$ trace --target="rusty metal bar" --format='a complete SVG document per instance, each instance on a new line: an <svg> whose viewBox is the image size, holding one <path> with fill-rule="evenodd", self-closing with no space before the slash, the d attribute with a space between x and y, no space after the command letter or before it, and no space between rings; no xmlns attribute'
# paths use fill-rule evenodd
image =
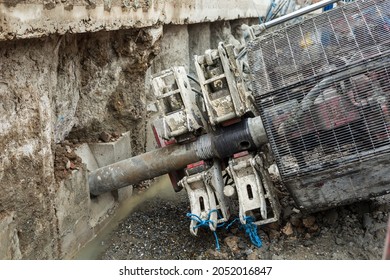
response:
<svg viewBox="0 0 390 280"><path fill-rule="evenodd" d="M91 195L97 195L141 182L145 180L154 178L173 171L185 168L188 164L196 162L200 160L210 159L215 157L224 158L242 150L255 149L268 142L260 117L247 119L237 124L216 131L215 133L203 135L194 142L185 144L177 144L171 145L142 154L98 169L91 173L89 177L89 187Z"/></svg>

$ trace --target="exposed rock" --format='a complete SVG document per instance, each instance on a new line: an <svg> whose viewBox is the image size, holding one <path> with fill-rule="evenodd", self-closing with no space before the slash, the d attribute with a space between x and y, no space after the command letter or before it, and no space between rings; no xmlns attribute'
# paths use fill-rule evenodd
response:
<svg viewBox="0 0 390 280"><path fill-rule="evenodd" d="M344 240L338 237L335 238L335 243L338 245L344 245L345 244Z"/></svg>
<svg viewBox="0 0 390 280"><path fill-rule="evenodd" d="M256 252L252 252L252 253L248 255L247 260L258 260L259 258L257 253Z"/></svg>
<svg viewBox="0 0 390 280"><path fill-rule="evenodd" d="M301 220L300 216L296 215L292 215L290 219L291 224L296 227L301 227L302 225L302 218Z"/></svg>
<svg viewBox="0 0 390 280"><path fill-rule="evenodd" d="M248 247L248 245L242 240L241 239L238 243L238 248L242 250L246 250Z"/></svg>
<svg viewBox="0 0 390 280"><path fill-rule="evenodd" d="M240 241L239 237L235 236L229 236L224 239L224 243L233 253L237 253L239 251L239 247L238 244Z"/></svg>
<svg viewBox="0 0 390 280"><path fill-rule="evenodd" d="M71 165L71 161L69 160L70 159L66 160L66 166L65 164L66 169L70 169Z"/></svg>
<svg viewBox="0 0 390 280"><path fill-rule="evenodd" d="M105 131L104 131L100 134L99 139L106 143L109 142L110 142L111 138L112 138L110 134Z"/></svg>
<svg viewBox="0 0 390 280"><path fill-rule="evenodd" d="M312 226L307 230L311 233L314 233L318 231L319 229L319 225L317 224L313 224L313 226Z"/></svg>
<svg viewBox="0 0 390 280"><path fill-rule="evenodd" d="M279 231L272 229L269 231L269 237L272 241L273 240L280 238L280 231Z"/></svg>
<svg viewBox="0 0 390 280"><path fill-rule="evenodd" d="M306 228L312 228L314 226L316 219L314 216L310 216L308 217L307 217L302 220L303 224Z"/></svg>
<svg viewBox="0 0 390 280"><path fill-rule="evenodd" d="M367 230L371 228L372 228L373 223L373 219L371 217L369 213L364 213L363 216L363 228Z"/></svg>
<svg viewBox="0 0 390 280"><path fill-rule="evenodd" d="M271 223L264 226L268 229L277 230L281 229L280 228L280 226L279 222L273 222L275 223Z"/></svg>
<svg viewBox="0 0 390 280"><path fill-rule="evenodd" d="M283 219L285 219L285 220L290 217L293 212L292 208L293 208L292 206L288 206L284 208L283 211Z"/></svg>
<svg viewBox="0 0 390 280"><path fill-rule="evenodd" d="M112 236L112 241L105 244L114 244L103 255L103 259L197 259L201 260L208 259L305 259L381 259L385 233L380 230L373 234L363 230L361 223L357 222L357 216L353 214L354 209L348 206L336 208L339 223L328 228L322 218L327 213L323 212L312 214L316 219L314 224L310 223L311 227L307 228L303 226L295 228L288 220L282 230L283 238L275 238L280 231L263 226L259 231L264 245L259 249L253 246L243 231L237 231L233 237L231 231L227 232L221 228L218 232L218 239L224 241L220 243L220 251L215 250L215 240L211 231L203 230L198 232L198 238L192 236L188 231L188 221L180 217L180 213L184 213L189 210L186 193L176 193L177 202L167 201L156 198L154 202L145 203L139 211L130 215ZM386 227L386 224L373 219L374 225ZM268 242L264 232L271 236ZM126 233L123 239L121 233ZM313 229L318 231L312 233ZM343 225L347 225L344 230Z"/></svg>
<svg viewBox="0 0 390 280"><path fill-rule="evenodd" d="M282 231L285 235L290 236L294 233L293 230L292 224L290 222L286 222L288 223L282 228Z"/></svg>

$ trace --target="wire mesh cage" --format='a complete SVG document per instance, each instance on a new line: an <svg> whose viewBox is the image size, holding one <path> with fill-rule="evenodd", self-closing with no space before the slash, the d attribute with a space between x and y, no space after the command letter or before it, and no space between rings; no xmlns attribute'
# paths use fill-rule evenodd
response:
<svg viewBox="0 0 390 280"><path fill-rule="evenodd" d="M285 27L252 41L248 47L248 60L251 71L254 96L282 177L287 178L329 169L351 162L364 160L376 155L390 152L390 115L389 110L390 84L390 0L364 0L353 2L339 8L323 13L297 24Z"/></svg>

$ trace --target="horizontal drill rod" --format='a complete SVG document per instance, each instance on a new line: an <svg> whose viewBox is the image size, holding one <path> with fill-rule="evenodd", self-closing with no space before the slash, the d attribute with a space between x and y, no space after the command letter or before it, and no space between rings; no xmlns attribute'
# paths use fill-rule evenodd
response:
<svg viewBox="0 0 390 280"><path fill-rule="evenodd" d="M97 195L131 185L139 183L145 180L154 178L173 171L185 168L188 164L203 160L214 158L224 158L244 150L253 150L268 142L260 117L250 119L246 119L237 124L224 128L222 128L213 133L206 134L201 136L194 142L185 144L175 144L160 148L104 167L98 169L91 173L89 177L89 187L91 195Z"/></svg>

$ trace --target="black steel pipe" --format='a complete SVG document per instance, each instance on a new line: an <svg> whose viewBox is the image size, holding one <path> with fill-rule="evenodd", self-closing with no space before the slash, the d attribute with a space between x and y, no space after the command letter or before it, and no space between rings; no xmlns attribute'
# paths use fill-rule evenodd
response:
<svg viewBox="0 0 390 280"><path fill-rule="evenodd" d="M187 164L200 160L191 144L186 144L184 145L171 145L142 154L136 156L98 169L91 173L89 177L89 183L90 193L93 195L97 195L124 187L141 182L141 181L157 177L175 170L181 169L187 166Z"/></svg>
<svg viewBox="0 0 390 280"><path fill-rule="evenodd" d="M157 149L98 169L90 174L89 179L89 187L91 195L97 195L124 187L174 171L185 168L188 164L196 162L200 160L209 159L216 157L220 158L224 158L243 150L253 150L268 142L260 117L244 120L240 123L219 130L214 133L203 135L194 142L180 145L176 144Z"/></svg>

